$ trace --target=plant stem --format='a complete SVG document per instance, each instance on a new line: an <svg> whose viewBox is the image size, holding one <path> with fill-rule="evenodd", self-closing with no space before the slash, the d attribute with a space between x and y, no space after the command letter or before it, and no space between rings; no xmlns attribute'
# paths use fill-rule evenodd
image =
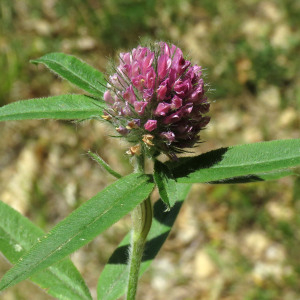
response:
<svg viewBox="0 0 300 300"><path fill-rule="evenodd" d="M144 250L145 245L148 233L150 229L152 221L152 209L150 199L150 196L140 204L133 210L131 215L132 221L132 230L131 245L129 265L129 275L127 289L127 295L126 300L135 300L136 293L139 276L139 272ZM140 157L137 160L137 164L135 170L136 172L143 171L144 158Z"/></svg>

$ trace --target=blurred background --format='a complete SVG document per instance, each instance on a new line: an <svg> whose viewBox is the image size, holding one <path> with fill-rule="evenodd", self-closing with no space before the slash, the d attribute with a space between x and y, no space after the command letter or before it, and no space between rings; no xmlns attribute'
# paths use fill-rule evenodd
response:
<svg viewBox="0 0 300 300"><path fill-rule="evenodd" d="M211 114L212 120L202 135L204 142L195 153L205 152L218 147L276 139L299 138L300 118L300 2L292 0L214 0L146 0L77 0L69 1L47 0L0 0L0 106L20 99L81 92L41 66L32 65L28 61L50 52L63 52L76 56L104 72L109 58L115 58L118 53L137 46L141 42L148 39L169 41L180 46L193 62L205 67L206 80L210 85ZM195 185L185 203L168 240L150 269L141 280L138 299L206 300L300 300L300 182L298 178L288 177L275 182L229 185ZM132 171L124 153L125 145L109 137L110 129L94 121L78 124L62 121L41 120L0 123L0 199L11 205L46 231L108 184L114 179L106 174L86 154L88 150L96 151L115 169L124 175ZM95 296L97 279L106 261L131 226L128 216L71 256ZM5 300L25 299L40 300L53 299L31 283L24 282L0 295ZM0 256L0 276L11 266Z"/></svg>

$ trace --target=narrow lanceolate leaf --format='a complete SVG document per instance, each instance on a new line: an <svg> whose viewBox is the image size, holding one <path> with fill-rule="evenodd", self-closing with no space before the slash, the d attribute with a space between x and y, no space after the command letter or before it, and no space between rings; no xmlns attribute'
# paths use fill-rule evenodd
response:
<svg viewBox="0 0 300 300"><path fill-rule="evenodd" d="M280 140L235 146L231 147L214 150L195 157L181 158L178 161L169 163L168 165L177 181L183 183L202 183L227 179L244 176L258 176L263 173L268 173L298 166L300 165L300 139L291 139L289 140Z"/></svg>
<svg viewBox="0 0 300 300"><path fill-rule="evenodd" d="M151 229L148 236L142 263L141 262L140 277L146 271L164 243L174 223L180 209L183 201L186 197L190 189L191 185L185 184L178 184L178 200L175 204L169 211L165 211L165 206L164 202L160 200L156 202L153 209L154 213L154 216ZM110 258L103 271L99 279L97 288L98 300L113 300L118 299L125 293L126 289L128 274L128 265L127 267L130 239L130 232L123 240Z"/></svg>
<svg viewBox="0 0 300 300"><path fill-rule="evenodd" d="M126 176L120 179L99 193L84 204L56 226L23 256L16 265L5 274L0 283L0 291L19 282L31 276L35 273L57 262L86 244L129 212L137 205L149 196L154 186L150 176L139 173Z"/></svg>
<svg viewBox="0 0 300 300"><path fill-rule="evenodd" d="M73 56L62 53L50 53L40 58L35 60L31 60L32 63L41 63L45 65L60 76L69 81L73 84L86 91L96 96L102 96L105 90L106 82L103 73L97 70Z"/></svg>
<svg viewBox="0 0 300 300"><path fill-rule="evenodd" d="M96 118L101 116L105 107L105 103L94 99L84 95L74 95L63 95L51 97L34 99L20 101L11 103L0 108L0 121L35 119L64 119L66 120Z"/></svg>
<svg viewBox="0 0 300 300"><path fill-rule="evenodd" d="M159 191L160 196L162 200L163 201L164 201L168 208L173 206L177 200L177 185L175 180L174 180L173 176L168 167L164 164L157 160L155 160L154 169L154 179Z"/></svg>
<svg viewBox="0 0 300 300"><path fill-rule="evenodd" d="M122 176L111 168L101 157L94 153L90 151L88 151L88 155L94 160L101 166L109 173L113 176L118 179L122 177Z"/></svg>
<svg viewBox="0 0 300 300"><path fill-rule="evenodd" d="M0 250L5 257L13 264L17 263L21 256L25 254L44 234L44 232L19 213L9 206L0 201ZM90 300L92 299L91 295L80 274L69 258L65 259L52 266L33 275L30 279L41 287L44 288L47 293L59 299Z"/></svg>

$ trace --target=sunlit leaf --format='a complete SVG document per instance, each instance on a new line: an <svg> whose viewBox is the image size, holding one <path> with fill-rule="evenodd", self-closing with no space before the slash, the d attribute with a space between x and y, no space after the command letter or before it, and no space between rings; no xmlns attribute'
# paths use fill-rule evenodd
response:
<svg viewBox="0 0 300 300"><path fill-rule="evenodd" d="M38 59L30 61L33 63L41 63L45 65L60 76L69 81L73 84L95 96L102 96L105 90L105 86L106 84L104 76L101 72L97 70L73 56L62 53L49 53Z"/></svg>
<svg viewBox="0 0 300 300"><path fill-rule="evenodd" d="M78 119L99 118L102 114L105 107L105 103L83 95L61 95L52 97L33 99L20 101L11 103L0 108L0 121L35 119Z"/></svg>
<svg viewBox="0 0 300 300"><path fill-rule="evenodd" d="M180 158L179 161L167 163L177 181L181 183L202 183L223 180L237 177L258 176L263 173L269 173L293 167L300 166L300 139L292 139L288 140L279 140L249 144L217 149L194 157Z"/></svg>
<svg viewBox="0 0 300 300"><path fill-rule="evenodd" d="M120 179L109 186L81 206L57 225L22 257L16 265L5 274L0 283L0 291L19 282L29 277L35 273L57 262L86 244L129 212L137 205L149 196L154 186L151 176L139 173L135 173Z"/></svg>
<svg viewBox="0 0 300 300"><path fill-rule="evenodd" d="M0 201L0 250L5 257L13 264L17 263L21 256L25 254L44 234L43 231L32 223L25 217L6 204ZM80 274L70 259L64 259L45 270L43 270L33 275L30 279L41 287L44 288L46 292L58 299L62 299L87 300L92 299L91 295Z"/></svg>

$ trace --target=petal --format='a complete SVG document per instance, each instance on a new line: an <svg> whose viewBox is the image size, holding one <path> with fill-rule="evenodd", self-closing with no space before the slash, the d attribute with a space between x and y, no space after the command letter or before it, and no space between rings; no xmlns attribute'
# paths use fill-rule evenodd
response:
<svg viewBox="0 0 300 300"><path fill-rule="evenodd" d="M160 102L162 103L159 103L154 113L155 115L160 116L165 116L169 111L171 107L171 104L164 102Z"/></svg>
<svg viewBox="0 0 300 300"><path fill-rule="evenodd" d="M133 89L132 85L130 85L123 94L123 98L127 101L132 104L136 101L136 96Z"/></svg>
<svg viewBox="0 0 300 300"><path fill-rule="evenodd" d="M149 120L145 123L144 127L146 130L150 132L156 129L157 127L157 120Z"/></svg>
<svg viewBox="0 0 300 300"><path fill-rule="evenodd" d="M169 132L162 132L160 135L161 137L165 139L169 142L171 143L175 141L175 134L171 131L167 131Z"/></svg>
<svg viewBox="0 0 300 300"><path fill-rule="evenodd" d="M103 96L104 100L105 101L110 104L113 104L114 101L109 90L106 90Z"/></svg>
<svg viewBox="0 0 300 300"><path fill-rule="evenodd" d="M134 101L134 106L135 110L139 115L143 115L146 107L148 103L146 102L140 101L136 101L135 103Z"/></svg>
<svg viewBox="0 0 300 300"><path fill-rule="evenodd" d="M179 109L182 105L182 99L176 95L172 98L171 104L171 108L172 110Z"/></svg>
<svg viewBox="0 0 300 300"><path fill-rule="evenodd" d="M157 71L159 80L163 79L167 74L170 68L171 64L171 60L168 55L162 55L158 58L157 67Z"/></svg>
<svg viewBox="0 0 300 300"><path fill-rule="evenodd" d="M159 100L161 100L165 99L166 95L168 91L168 85L169 79L166 79L166 80L162 82L159 86L157 90L157 96Z"/></svg>

